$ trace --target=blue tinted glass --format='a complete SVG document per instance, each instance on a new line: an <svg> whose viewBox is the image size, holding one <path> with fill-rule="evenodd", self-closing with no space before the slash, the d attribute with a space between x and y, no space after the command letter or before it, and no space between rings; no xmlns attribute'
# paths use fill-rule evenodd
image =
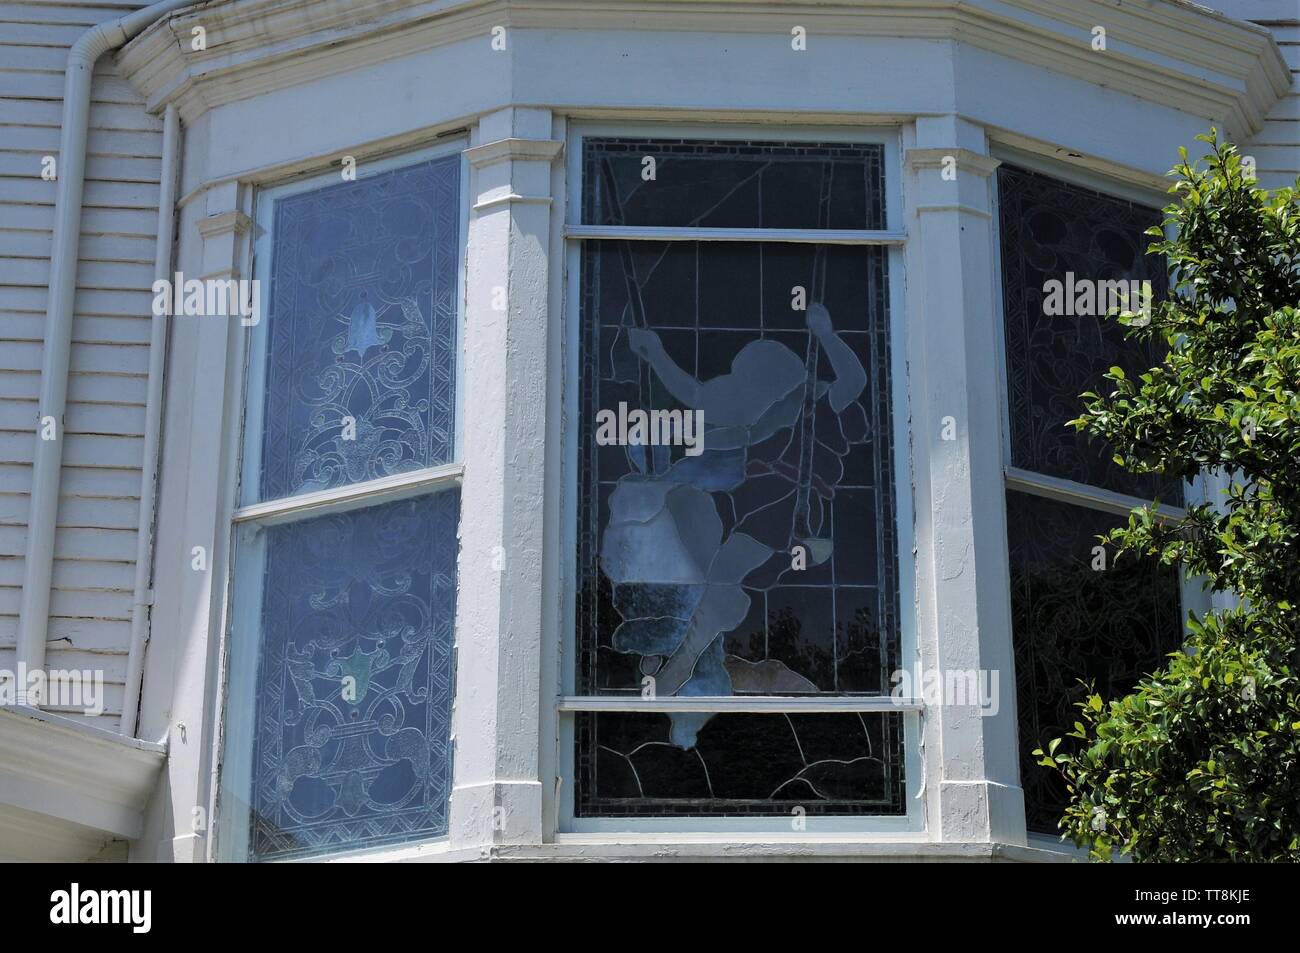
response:
<svg viewBox="0 0 1300 953"><path fill-rule="evenodd" d="M591 241L584 246L582 264L577 638L577 681L581 694L682 696L887 694L899 659L898 588L890 385L887 253L875 247L739 242ZM904 812L901 720L853 714L806 718L675 712L662 715L600 714L576 719L575 810L579 816L782 814L793 797L810 814L895 814ZM627 425L636 413L661 422L654 434L633 437ZM806 308L791 296L794 287L806 289Z"/></svg>
<svg viewBox="0 0 1300 953"><path fill-rule="evenodd" d="M250 803L249 858L265 860L373 846L446 833L451 770L450 720L459 491L453 490L263 529L263 590L258 632L242 632L236 613L233 671L249 669L247 653L256 645L255 712L252 729L250 794L227 791ZM237 705L243 691L231 695Z"/></svg>
<svg viewBox="0 0 1300 953"><path fill-rule="evenodd" d="M270 499L364 481L447 462L454 452L454 322L456 303L460 157L454 155L280 200L275 208L264 410L261 445L260 499Z"/></svg>

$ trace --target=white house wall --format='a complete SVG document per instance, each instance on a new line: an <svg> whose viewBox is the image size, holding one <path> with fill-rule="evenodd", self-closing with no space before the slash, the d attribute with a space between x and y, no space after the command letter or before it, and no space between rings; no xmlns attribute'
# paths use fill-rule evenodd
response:
<svg viewBox="0 0 1300 953"><path fill-rule="evenodd" d="M106 684L106 710L94 723L116 729L122 706L129 640L140 488L153 267L162 135L160 120L144 111L142 97L119 75L110 56L101 60L94 76L61 487L56 536L46 667L103 670ZM100 0L94 3L0 3L0 669L13 670L32 474L56 183L41 178L43 156L58 157L64 73L69 45L93 25L122 15L142 4Z"/></svg>

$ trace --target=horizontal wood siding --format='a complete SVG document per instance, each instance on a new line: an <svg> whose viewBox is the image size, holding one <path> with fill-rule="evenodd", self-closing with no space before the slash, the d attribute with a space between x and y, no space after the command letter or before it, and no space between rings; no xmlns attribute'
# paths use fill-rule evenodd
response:
<svg viewBox="0 0 1300 953"><path fill-rule="evenodd" d="M141 98L115 71L111 55L100 60L94 75L60 503L56 536L47 668L102 671L106 687L105 712L95 723L115 730L122 705L128 652L140 486L154 250L161 149L161 120L144 112ZM56 183L40 178L43 156L58 156L64 74L68 47L89 27L137 8L141 3L104 1L86 3L0 3L0 668L13 669L32 478Z"/></svg>

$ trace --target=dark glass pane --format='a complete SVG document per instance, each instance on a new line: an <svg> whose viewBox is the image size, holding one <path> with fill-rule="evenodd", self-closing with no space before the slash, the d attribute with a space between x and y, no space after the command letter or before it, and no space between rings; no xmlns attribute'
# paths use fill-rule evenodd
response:
<svg viewBox="0 0 1300 953"><path fill-rule="evenodd" d="M250 857L265 860L368 847L446 833L451 771L450 720L459 491L453 491L266 528L261 633L234 632L237 645L259 637L252 770Z"/></svg>
<svg viewBox="0 0 1300 953"><path fill-rule="evenodd" d="M578 816L795 816L799 807L805 815L897 815L905 812L902 766L902 716L897 714L751 714L693 715L702 723L696 744L684 749L672 740L674 727L666 714L606 713L578 714Z"/></svg>
<svg viewBox="0 0 1300 953"><path fill-rule="evenodd" d="M1158 211L1004 164L998 172L1006 348L1013 466L1145 498L1180 506L1183 500L1181 482L1128 473L1114 464L1110 448L1065 425L1081 413L1083 391L1110 392L1103 374L1117 364L1134 377L1162 361L1163 345L1126 340L1123 327L1097 304L1098 282L1149 281L1156 300L1165 297L1168 284L1163 259L1145 254L1152 239L1143 232L1162 221ZM1050 281L1061 282L1060 300L1048 304L1049 310L1071 312L1044 314Z"/></svg>
<svg viewBox="0 0 1300 953"><path fill-rule="evenodd" d="M459 156L451 156L286 198L275 209L260 487L261 500L330 488L449 462L454 444L454 336L458 258Z"/></svg>
<svg viewBox="0 0 1300 953"><path fill-rule="evenodd" d="M657 695L889 693L898 655L897 561L889 371L886 254L880 248L734 243L600 242L586 243L583 260L580 497L579 501L578 678L580 693L639 695L651 679ZM702 450L693 455L683 443L654 446L601 440L600 415L617 416L620 409L702 413ZM690 754L711 716L663 715L677 749ZM796 284L807 294L803 311L792 307Z"/></svg>
<svg viewBox="0 0 1300 953"><path fill-rule="evenodd" d="M1016 492L1008 492L1007 499L1015 662L1022 776L1029 829L1057 833L1056 823L1069 797L1055 771L1038 765L1030 752L1057 737L1064 737L1078 718L1077 704L1089 694L1079 681L1091 682L1104 699L1124 696L1142 675L1163 667L1166 654L1176 650L1182 641L1182 618L1178 570L1128 559L1113 565L1113 552L1107 550L1103 569L1093 569L1097 537L1125 521L1123 517Z"/></svg>
<svg viewBox="0 0 1300 953"><path fill-rule="evenodd" d="M623 138L594 138L584 141L583 223L609 225L824 229L885 229L882 145L872 144L711 140L666 140Z"/></svg>

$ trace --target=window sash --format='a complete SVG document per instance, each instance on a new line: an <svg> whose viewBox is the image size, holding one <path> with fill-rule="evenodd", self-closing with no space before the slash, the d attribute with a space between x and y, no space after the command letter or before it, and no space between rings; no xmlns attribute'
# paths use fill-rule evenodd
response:
<svg viewBox="0 0 1300 953"><path fill-rule="evenodd" d="M269 334L274 210L280 200L341 182L335 170L256 191L253 215L257 228L252 250L252 275L258 279L262 321L244 335L244 360L235 408L240 428L232 443L237 456L235 506L231 514L232 543L242 529L247 532L461 488L463 481L463 359L461 329L464 316L469 180L467 165L462 156L455 213L458 234L452 339L454 377L452 454L450 462L317 491L296 494L265 501L256 499L260 485L265 390L264 382ZM260 608L264 595L265 536L257 531L255 543L232 547L227 582L229 589L222 650L223 679L218 724L222 726L220 767L216 793L212 855L225 860L248 861L247 808L230 804L230 794L246 790L254 767L242 762L251 757L252 735L231 732L229 706L235 680L243 680L245 694L253 690L255 673L247 668L258 653L244 653L245 665L238 671L230 669L235 627L256 631L261 640ZM468 142L459 138L436 146L366 161L357 179L463 153ZM235 586L242 586L246 594L240 601L233 598ZM453 756L450 785L454 790L456 762ZM456 668L453 634L451 671ZM344 848L321 857L346 855ZM445 840L446 834L427 839Z"/></svg>
<svg viewBox="0 0 1300 953"><path fill-rule="evenodd" d="M677 696L653 699L614 695L586 696L574 694L577 678L576 656L577 538L580 448L576 424L578 409L580 303L582 295L582 248L585 241L738 242L880 245L888 247L887 292L891 316L890 350L894 454L895 518L897 532L899 664L909 668L919 663L915 632L909 392L906 355L905 230L727 229L681 227L599 226L581 224L583 139L613 135L639 135L652 138L827 140L884 144L885 222L903 223L899 130L856 132L845 128L723 127L708 124L584 123L569 134L566 167L569 199L566 205L564 281L564 366L555 378L564 388L565 419L562 469L565 475L561 554L563 606L559 644L560 691L553 702L558 716L557 834L620 833L648 834L716 831L770 833L789 829L779 816L578 816L575 809L576 719L583 712L699 711L777 714L858 713L865 717L900 713L905 814L806 817L807 835L871 831L885 837L911 838L925 827L920 796L924 783L924 700L887 695L781 696Z"/></svg>
<svg viewBox="0 0 1300 953"><path fill-rule="evenodd" d="M253 250L252 272L259 281L261 321L246 336L238 478L237 500L233 518L236 523L277 514L310 509L313 516L326 511L310 499L300 506L297 500L340 492L341 497L378 493L366 501L375 505L410 494L405 480L436 482L445 470L461 468L463 457L463 360L460 331L464 313L469 177L463 154L469 143L460 138L434 146L366 161L358 170L356 181L429 161L462 154L456 217L458 231L455 303L452 336L454 386L452 452L448 462L319 492L297 493L272 500L258 500L261 478L266 370L270 335L273 256L273 223L275 208L281 200L343 182L337 171L315 174L295 181L257 191L254 214L257 230Z"/></svg>

